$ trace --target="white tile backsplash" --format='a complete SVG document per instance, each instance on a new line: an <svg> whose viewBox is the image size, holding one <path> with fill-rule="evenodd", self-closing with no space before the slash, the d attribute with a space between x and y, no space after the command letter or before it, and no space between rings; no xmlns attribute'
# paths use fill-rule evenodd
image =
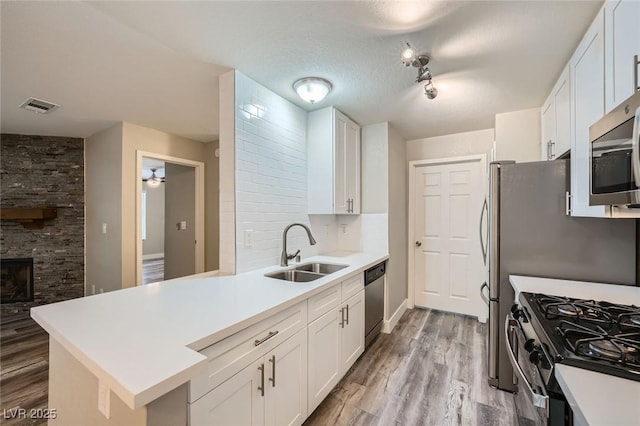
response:
<svg viewBox="0 0 640 426"><path fill-rule="evenodd" d="M307 213L306 125L306 112L236 71L236 139L235 154L236 179L235 183L236 211L236 271L239 273L279 263L282 244L282 232L288 224L298 222L310 225ZM303 257L318 254L318 246L310 247L305 231L296 226L289 231L288 246L290 254L301 248ZM252 230L252 247L245 247L244 240L245 230Z"/></svg>

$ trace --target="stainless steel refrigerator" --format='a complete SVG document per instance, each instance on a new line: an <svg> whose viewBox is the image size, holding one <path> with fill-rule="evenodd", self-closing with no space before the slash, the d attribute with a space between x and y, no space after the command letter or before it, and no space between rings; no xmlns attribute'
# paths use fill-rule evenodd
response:
<svg viewBox="0 0 640 426"><path fill-rule="evenodd" d="M631 219L576 218L566 215L565 199L570 177L568 159L530 163L494 162L490 164L490 178L488 206L488 248L482 248L488 252L489 280L481 289L489 306L488 335L488 368L490 385L504 390L515 391L513 372L508 359L503 328L508 313L514 302L514 292L509 281L510 274L634 285L636 277L636 221Z"/></svg>

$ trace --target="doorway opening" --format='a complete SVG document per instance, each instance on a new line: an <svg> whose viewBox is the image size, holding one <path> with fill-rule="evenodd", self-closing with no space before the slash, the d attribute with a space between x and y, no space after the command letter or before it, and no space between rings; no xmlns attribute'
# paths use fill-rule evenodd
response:
<svg viewBox="0 0 640 426"><path fill-rule="evenodd" d="M204 163L163 155L138 151L137 156L137 204L136 281L137 285L147 284L204 272Z"/></svg>

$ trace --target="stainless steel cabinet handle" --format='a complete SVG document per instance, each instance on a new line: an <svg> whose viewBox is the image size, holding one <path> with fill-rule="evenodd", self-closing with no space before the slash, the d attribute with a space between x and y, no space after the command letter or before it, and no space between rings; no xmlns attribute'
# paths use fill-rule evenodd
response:
<svg viewBox="0 0 640 426"><path fill-rule="evenodd" d="M514 372L525 386L529 394L531 393L533 405L544 409L547 419L549 416L549 398L546 394L543 388L539 388L542 394L535 392L532 386L524 374L517 361L513 347L510 340L510 333L511 329L518 326L517 321L507 316L505 320L505 341L507 345L507 352L510 362L514 368Z"/></svg>
<svg viewBox="0 0 640 426"><path fill-rule="evenodd" d="M272 382L272 387L275 387L276 385L275 379L276 375L276 358L274 354L269 360L272 364L272 377L268 380Z"/></svg>
<svg viewBox="0 0 640 426"><path fill-rule="evenodd" d="M572 194L571 196L570 192L566 191L565 194L565 213L567 216L571 215L571 200Z"/></svg>
<svg viewBox="0 0 640 426"><path fill-rule="evenodd" d="M265 397L264 396L265 387L264 384L264 364L261 364L258 368L258 369L261 373L261 387L260 385L257 389L261 392L261 396Z"/></svg>
<svg viewBox="0 0 640 426"><path fill-rule="evenodd" d="M346 308L346 325L350 324L349 323L349 306L347 303Z"/></svg>
<svg viewBox="0 0 640 426"><path fill-rule="evenodd" d="M259 340L255 340L254 343L255 346L258 346L266 341L271 338L278 334L278 333L277 329L276 331L270 331L267 336Z"/></svg>
<svg viewBox="0 0 640 426"><path fill-rule="evenodd" d="M555 158L554 147L555 146L555 142L551 142L553 141L551 139L549 142L549 156L552 161Z"/></svg>
<svg viewBox="0 0 640 426"><path fill-rule="evenodd" d="M421 241L416 241L415 243L416 247L421 247L422 244Z"/></svg>

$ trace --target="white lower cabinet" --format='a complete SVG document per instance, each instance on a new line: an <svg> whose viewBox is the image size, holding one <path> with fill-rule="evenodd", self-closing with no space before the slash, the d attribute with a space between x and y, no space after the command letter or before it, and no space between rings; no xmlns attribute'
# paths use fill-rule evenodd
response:
<svg viewBox="0 0 640 426"><path fill-rule="evenodd" d="M340 359L341 363L341 377L346 373L364 351L364 291L362 290L344 302L343 305L344 325L341 331Z"/></svg>
<svg viewBox="0 0 640 426"><path fill-rule="evenodd" d="M308 325L309 338L309 366L308 409L310 414L319 405L364 351L364 289Z"/></svg>
<svg viewBox="0 0 640 426"><path fill-rule="evenodd" d="M308 392L308 408L310 414L329 393L341 378L341 356L340 352L341 332L341 309L334 308L310 324L308 328L309 345Z"/></svg>
<svg viewBox="0 0 640 426"><path fill-rule="evenodd" d="M193 403L190 408L190 425L195 426L228 425L240 426L267 425L301 425L307 416L307 333L306 327L259 359L253 362Z"/></svg>

